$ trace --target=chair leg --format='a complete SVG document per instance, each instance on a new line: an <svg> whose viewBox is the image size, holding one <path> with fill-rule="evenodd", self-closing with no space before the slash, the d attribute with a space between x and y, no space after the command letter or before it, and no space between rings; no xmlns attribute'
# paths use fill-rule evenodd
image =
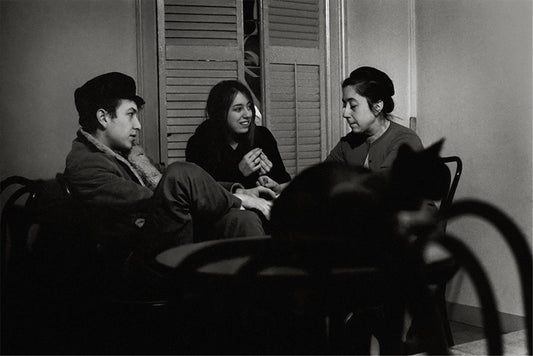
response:
<svg viewBox="0 0 533 356"><path fill-rule="evenodd" d="M448 317L446 299L445 300L446 283L438 285L436 290L435 295L438 301L438 307L441 314L443 325L442 325L444 330L448 347L454 346L455 345Z"/></svg>

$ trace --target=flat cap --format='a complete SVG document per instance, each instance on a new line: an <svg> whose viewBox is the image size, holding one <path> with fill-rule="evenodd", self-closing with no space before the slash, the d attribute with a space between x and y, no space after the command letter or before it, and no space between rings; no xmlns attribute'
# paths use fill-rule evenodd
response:
<svg viewBox="0 0 533 356"><path fill-rule="evenodd" d="M143 105L145 102L141 97L136 95L136 86L133 78L122 73L116 72L110 72L96 77L88 81L82 86L76 89L74 95L76 108L80 116L80 124L83 128L87 117L87 113L92 113L106 105L117 99L126 99L135 101L138 106Z"/></svg>

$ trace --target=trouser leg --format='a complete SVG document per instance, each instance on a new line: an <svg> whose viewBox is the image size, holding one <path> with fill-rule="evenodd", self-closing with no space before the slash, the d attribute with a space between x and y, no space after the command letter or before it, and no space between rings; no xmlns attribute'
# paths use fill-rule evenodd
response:
<svg viewBox="0 0 533 356"><path fill-rule="evenodd" d="M233 208L214 224L214 231L217 236L224 238L254 236L261 236L265 234L261 219L255 212L251 211L243 210Z"/></svg>
<svg viewBox="0 0 533 356"><path fill-rule="evenodd" d="M211 238L221 238L256 235L261 235L262 227L258 227L257 220L253 218L249 212L238 210L242 202L221 186L205 170L192 163L178 162L170 165L161 180L154 194L155 205L154 220L158 230L167 233L175 233L180 236L177 244L189 242L193 242L192 233L192 220L194 216L195 226L211 227L215 224L215 235ZM207 228L203 231L214 231ZM229 215L230 209L234 209Z"/></svg>

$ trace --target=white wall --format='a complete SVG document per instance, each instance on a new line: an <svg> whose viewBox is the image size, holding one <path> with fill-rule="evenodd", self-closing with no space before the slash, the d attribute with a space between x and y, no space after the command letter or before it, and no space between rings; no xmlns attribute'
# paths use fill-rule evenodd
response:
<svg viewBox="0 0 533 356"><path fill-rule="evenodd" d="M481 199L494 204L507 212L531 239L532 232L532 10L530 0L425 0L416 2L417 36L419 132L425 144L446 136L444 154L457 154L463 159L464 169L456 198L471 197ZM487 270L495 288L500 311L524 316L516 270L507 248L497 233L485 223L470 218L450 224L450 230L462 238L471 247ZM458 275L449 291L448 298L458 303L473 306L479 305L469 281Z"/></svg>
<svg viewBox="0 0 533 356"><path fill-rule="evenodd" d="M137 73L137 63L135 1L125 0L0 0L0 175L2 179L14 174L35 178L51 178L64 169L64 161L78 126L73 94L75 89L94 76L112 71L120 71L135 77Z"/></svg>
<svg viewBox="0 0 533 356"><path fill-rule="evenodd" d="M532 233L532 20L532 6L530 0L415 0L414 14L416 19L416 46L417 106L418 132L425 146L446 137L443 155L460 155L465 166L456 198L478 198L494 204L508 213L531 239ZM409 42L409 0L346 0L347 9L346 28L347 62L350 70L362 65L370 65L382 69L392 77L396 88L397 115L407 119ZM523 316L517 272L512 257L499 235L486 224L472 218L450 223L450 231L458 235L470 246L486 268L493 283L501 312ZM458 275L449 289L448 297L450 301L469 306L480 306L469 281L464 275Z"/></svg>
<svg viewBox="0 0 533 356"><path fill-rule="evenodd" d="M402 118L397 122L405 126L410 125L408 120L411 115L408 109L408 102L409 94L407 85L409 78L409 0L346 0L347 69L349 73L358 67L367 65L382 70L390 76L395 86L395 107L393 114Z"/></svg>

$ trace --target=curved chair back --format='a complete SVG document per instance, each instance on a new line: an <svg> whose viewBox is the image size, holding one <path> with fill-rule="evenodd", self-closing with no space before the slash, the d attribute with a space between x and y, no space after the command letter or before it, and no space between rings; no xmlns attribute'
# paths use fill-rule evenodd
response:
<svg viewBox="0 0 533 356"><path fill-rule="evenodd" d="M214 338L210 345L202 334L194 352L253 353L367 353L371 333L378 337L382 353L401 354L401 334L404 307L417 304L419 308L413 312L418 315L423 312L428 330L434 331L430 336L435 354L445 352L444 335L439 335L440 321L435 321L438 315L432 304L430 295L418 278L411 279L411 267L400 267L406 262L404 257L392 257L387 262L376 256L373 263L360 262L352 244L344 244L337 241L281 241L273 237L222 240L177 247L164 252L157 257L158 262L172 270L182 299L176 302L180 304L204 305L210 312L203 327L221 328L222 339ZM407 303L406 298L418 298L418 303ZM362 323L361 315L368 320L368 324ZM276 328L279 332L271 333L276 324ZM407 247L394 250L405 251ZM230 323L233 328L225 328Z"/></svg>
<svg viewBox="0 0 533 356"><path fill-rule="evenodd" d="M447 165L450 171L450 176L452 177L449 189L445 197L441 200L440 210L446 209L452 204L455 194L462 172L462 160L457 156L449 156L447 157L441 157L442 161Z"/></svg>
<svg viewBox="0 0 533 356"><path fill-rule="evenodd" d="M532 310L533 258L528 239L510 217L498 208L486 202L472 199L468 200L462 200L452 204L445 214L445 218L454 219L466 216L471 216L483 219L492 224L498 231L512 253L517 269L521 288L521 292L525 313L525 320L528 354L532 355L533 349ZM450 236L436 241L441 243L454 254L458 256L460 261L470 274L482 305L482 315L485 332L487 339L488 354L502 354L501 330L495 302L495 298L490 289L490 285L485 271L475 257L475 255L466 245L456 238Z"/></svg>

